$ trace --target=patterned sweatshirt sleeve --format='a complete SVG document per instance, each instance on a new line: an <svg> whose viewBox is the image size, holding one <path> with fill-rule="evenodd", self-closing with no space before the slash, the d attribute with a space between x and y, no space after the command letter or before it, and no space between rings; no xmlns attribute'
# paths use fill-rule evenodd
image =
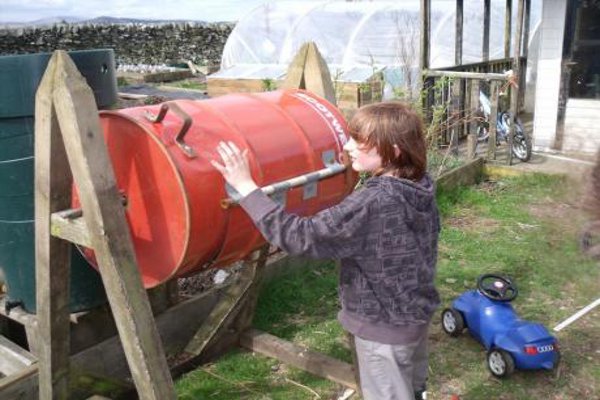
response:
<svg viewBox="0 0 600 400"><path fill-rule="evenodd" d="M352 257L360 254L366 240L366 227L374 222L369 220L376 216L371 214L369 204L375 197L370 195L367 190L361 190L350 195L339 204L308 217L302 217L286 212L282 206L276 203L258 189L244 198L240 204L250 216L267 241L272 243L291 255L301 255L316 258L343 258Z"/></svg>

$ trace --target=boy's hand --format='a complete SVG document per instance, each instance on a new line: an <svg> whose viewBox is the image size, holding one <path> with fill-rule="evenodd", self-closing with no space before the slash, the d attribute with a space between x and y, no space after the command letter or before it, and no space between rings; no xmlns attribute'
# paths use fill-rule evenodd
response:
<svg viewBox="0 0 600 400"><path fill-rule="evenodd" d="M248 150L240 151L235 144L230 142L220 142L216 149L222 160L223 164L218 163L217 161L211 160L211 164L221 173L226 181L243 197L250 193L258 187L252 178L248 158Z"/></svg>

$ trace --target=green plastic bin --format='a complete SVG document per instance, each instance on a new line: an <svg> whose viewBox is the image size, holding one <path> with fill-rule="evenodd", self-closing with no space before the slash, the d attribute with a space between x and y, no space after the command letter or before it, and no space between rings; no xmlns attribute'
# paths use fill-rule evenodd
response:
<svg viewBox="0 0 600 400"><path fill-rule="evenodd" d="M7 288L7 303L9 307L20 306L27 311L34 313L36 305L35 270L34 197L34 120L35 94L51 55L50 53L0 56L0 85L3 89L0 95L0 272ZM117 102L114 54L110 49L72 51L69 54L92 89L98 108L108 108ZM85 260L75 245L71 248L71 289L70 308L71 312L83 311L105 303L106 297L99 274Z"/></svg>

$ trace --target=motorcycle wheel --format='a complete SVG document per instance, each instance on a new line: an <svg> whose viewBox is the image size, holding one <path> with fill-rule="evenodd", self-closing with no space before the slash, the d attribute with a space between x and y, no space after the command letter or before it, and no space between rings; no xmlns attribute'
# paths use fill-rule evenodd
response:
<svg viewBox="0 0 600 400"><path fill-rule="evenodd" d="M523 126L520 120L517 118L513 140L512 152L515 157L522 161L526 162L530 160L532 153L532 145L531 140L529 136L525 134ZM501 119L504 129L506 129L506 136L507 138L510 131L510 127L512 122L511 116L507 111L501 114Z"/></svg>

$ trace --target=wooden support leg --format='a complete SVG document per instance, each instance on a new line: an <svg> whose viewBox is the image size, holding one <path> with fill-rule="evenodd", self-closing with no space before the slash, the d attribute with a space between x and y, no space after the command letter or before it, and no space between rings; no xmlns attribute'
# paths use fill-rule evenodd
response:
<svg viewBox="0 0 600 400"><path fill-rule="evenodd" d="M207 318L185 348L185 352L193 359L201 357L210 343L219 340L219 334L226 332L239 336L239 333L249 328L252 321L258 296L258 292L270 246L266 245L259 250L253 253L249 259L244 262L244 266L237 280L226 288L219 303L213 309Z"/></svg>
<svg viewBox="0 0 600 400"><path fill-rule="evenodd" d="M39 373L40 399L66 399L68 395L68 388L70 341L69 306L70 244L57 238L50 237L50 213L70 207L71 176L52 100L58 57L55 52L50 61L49 66L44 75L36 96L35 147L35 221L36 241L35 245L36 257L36 302L39 334L37 338L37 354L40 362Z"/></svg>
<svg viewBox="0 0 600 400"><path fill-rule="evenodd" d="M57 51L51 64L55 64L56 71L53 95L53 100L70 166L78 189L85 222L88 229L90 241L95 253L106 292L140 399L168 400L176 398L172 380L148 300L137 268L133 246L129 233L123 208L101 129L97 110L92 92L66 52Z"/></svg>

